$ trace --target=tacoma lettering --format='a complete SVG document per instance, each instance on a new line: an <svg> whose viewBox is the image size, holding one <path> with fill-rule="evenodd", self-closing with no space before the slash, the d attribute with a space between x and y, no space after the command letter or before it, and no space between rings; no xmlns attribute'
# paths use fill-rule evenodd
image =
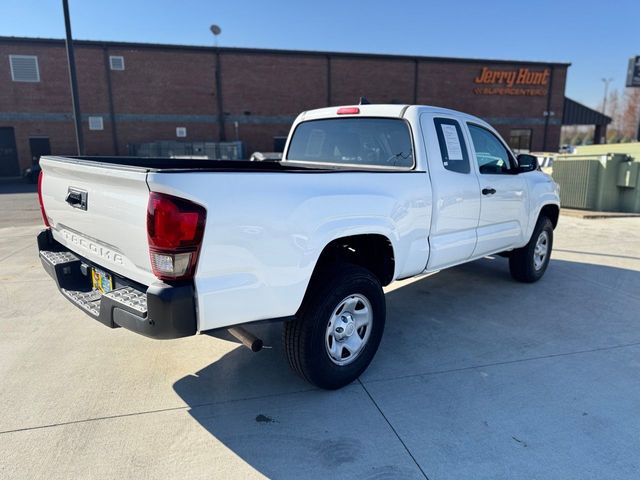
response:
<svg viewBox="0 0 640 480"><path fill-rule="evenodd" d="M123 256L119 253L113 251L76 234L65 230L60 233L62 233L69 242L95 254L113 263L122 264L124 263Z"/></svg>

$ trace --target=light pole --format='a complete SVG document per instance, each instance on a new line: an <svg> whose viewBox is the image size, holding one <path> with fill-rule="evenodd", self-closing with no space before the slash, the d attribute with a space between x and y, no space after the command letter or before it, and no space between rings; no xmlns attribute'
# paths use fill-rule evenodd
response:
<svg viewBox="0 0 640 480"><path fill-rule="evenodd" d="M215 42L215 77L218 117L219 141L222 142L226 141L225 121L224 117L222 93L221 74L221 70L220 53L218 45L218 37L221 32L221 28L217 25L214 24L210 26L210 30L214 36Z"/></svg>
<svg viewBox="0 0 640 480"><path fill-rule="evenodd" d="M84 147L81 116L79 102L74 54L71 30L68 0L62 0L64 15L66 38L66 48L68 60L68 65L70 80L71 93L76 136L77 154L84 155Z"/></svg>
<svg viewBox="0 0 640 480"><path fill-rule="evenodd" d="M601 79L604 84L604 88L603 107L602 112L605 116L606 114L606 107L608 92L609 83L613 81L613 78L603 78Z"/></svg>

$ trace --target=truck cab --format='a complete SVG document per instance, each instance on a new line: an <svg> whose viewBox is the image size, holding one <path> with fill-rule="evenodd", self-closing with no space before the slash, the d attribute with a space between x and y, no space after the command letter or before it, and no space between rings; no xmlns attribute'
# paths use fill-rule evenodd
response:
<svg viewBox="0 0 640 480"><path fill-rule="evenodd" d="M390 165L388 161L364 161L369 167L405 171L422 172L428 176L424 189L431 204L428 241L424 272L435 271L494 253L512 250L527 243L542 208L547 207L548 214L555 226L558 220L559 202L558 188L551 178L539 170L534 156L524 154L515 156L494 128L479 118L460 112L442 108L425 106L381 105L361 105L348 107L319 109L301 114L292 127L292 135L296 133L298 125L334 119L400 119L405 122L411 134L414 145L413 163ZM283 161L299 164L301 153L289 151L291 134ZM366 151L367 141L360 137L360 149ZM360 163L367 154L360 154ZM352 139L359 135L351 134Z"/></svg>

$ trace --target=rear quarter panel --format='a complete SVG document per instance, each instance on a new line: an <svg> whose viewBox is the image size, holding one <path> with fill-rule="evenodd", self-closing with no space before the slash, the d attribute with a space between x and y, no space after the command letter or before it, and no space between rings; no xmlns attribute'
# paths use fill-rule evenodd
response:
<svg viewBox="0 0 640 480"><path fill-rule="evenodd" d="M431 190L426 172L406 172L256 173L208 172L175 174L167 173L148 173L149 190L185 197L207 208L207 223L195 281L200 331L257 320L290 316L297 312L317 261L324 247L333 240L345 236L374 233L384 235L392 242L395 258L395 278L407 277L424 271L428 256L428 232L431 209Z"/></svg>

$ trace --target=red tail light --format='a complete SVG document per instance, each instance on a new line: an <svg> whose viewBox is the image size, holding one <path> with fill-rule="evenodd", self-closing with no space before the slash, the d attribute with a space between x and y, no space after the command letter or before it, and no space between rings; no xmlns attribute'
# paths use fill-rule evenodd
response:
<svg viewBox="0 0 640 480"><path fill-rule="evenodd" d="M161 193L151 192L149 198L147 214L147 231L151 262L154 275L161 280L182 280L192 278L195 272L206 222L206 211L204 207L184 199Z"/></svg>
<svg viewBox="0 0 640 480"><path fill-rule="evenodd" d="M342 107L337 110L337 114L339 115L346 114L357 114L361 113L359 107Z"/></svg>
<svg viewBox="0 0 640 480"><path fill-rule="evenodd" d="M43 203L42 192L43 171L41 170L39 174L38 181L38 199L42 217L44 224L46 227L50 227L50 226Z"/></svg>

